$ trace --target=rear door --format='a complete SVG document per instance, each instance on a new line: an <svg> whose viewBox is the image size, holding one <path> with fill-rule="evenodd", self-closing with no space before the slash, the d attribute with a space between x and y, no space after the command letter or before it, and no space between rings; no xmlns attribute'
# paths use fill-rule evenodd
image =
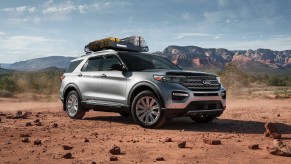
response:
<svg viewBox="0 0 291 164"><path fill-rule="evenodd" d="M78 75L78 77L75 83L77 83L78 86L82 95L83 102L84 101L91 101L91 103L95 103L98 101L96 101L98 97L98 82L100 66L102 58L103 57L99 56L97 57L89 58L86 62L81 69L81 70Z"/></svg>

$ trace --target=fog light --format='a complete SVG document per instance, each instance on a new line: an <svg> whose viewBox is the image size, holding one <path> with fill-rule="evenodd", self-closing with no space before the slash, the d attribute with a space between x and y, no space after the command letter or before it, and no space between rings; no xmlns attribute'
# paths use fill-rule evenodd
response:
<svg viewBox="0 0 291 164"><path fill-rule="evenodd" d="M226 91L224 91L220 93L220 96L223 98L221 99L226 99Z"/></svg>
<svg viewBox="0 0 291 164"><path fill-rule="evenodd" d="M188 97L189 95L189 94L184 92L180 92L174 91L176 92L172 92L172 100L182 100Z"/></svg>

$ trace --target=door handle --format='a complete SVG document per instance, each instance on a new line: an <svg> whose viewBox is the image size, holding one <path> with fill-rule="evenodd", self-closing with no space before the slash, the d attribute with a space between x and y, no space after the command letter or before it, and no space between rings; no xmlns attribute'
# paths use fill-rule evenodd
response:
<svg viewBox="0 0 291 164"><path fill-rule="evenodd" d="M103 74L99 77L107 77L105 76L107 75Z"/></svg>
<svg viewBox="0 0 291 164"><path fill-rule="evenodd" d="M81 77L82 75L82 73L79 73L78 76Z"/></svg>

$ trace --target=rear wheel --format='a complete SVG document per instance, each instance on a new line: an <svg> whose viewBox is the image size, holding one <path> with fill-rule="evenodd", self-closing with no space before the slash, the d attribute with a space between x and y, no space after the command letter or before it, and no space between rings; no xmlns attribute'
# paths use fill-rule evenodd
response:
<svg viewBox="0 0 291 164"><path fill-rule="evenodd" d="M217 116L203 115L197 115L193 116L190 116L191 119L196 122L201 123L205 123L212 122L216 117Z"/></svg>
<svg viewBox="0 0 291 164"><path fill-rule="evenodd" d="M65 106L66 112L70 118L75 119L82 119L86 112L86 111L81 108L81 105L80 98L77 92L73 90L74 91L70 91L66 98L66 99L65 103L66 102Z"/></svg>
<svg viewBox="0 0 291 164"><path fill-rule="evenodd" d="M161 108L161 104L156 96L153 92L147 90L140 93L135 97L131 106L132 118L133 116L134 121L138 123L141 126L147 128L156 128L161 127L166 121L166 117L165 119L164 113Z"/></svg>

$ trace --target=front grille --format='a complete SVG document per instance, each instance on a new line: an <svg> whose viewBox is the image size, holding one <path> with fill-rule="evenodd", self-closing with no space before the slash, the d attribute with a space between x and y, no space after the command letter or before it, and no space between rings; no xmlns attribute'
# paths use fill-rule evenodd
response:
<svg viewBox="0 0 291 164"><path fill-rule="evenodd" d="M187 76L186 80L182 83L182 85L189 89L193 91L216 91L220 89L220 85L216 77L210 76Z"/></svg>
<svg viewBox="0 0 291 164"><path fill-rule="evenodd" d="M222 109L222 105L220 101L202 101L196 102L194 101L190 103L186 108L188 111L203 110L207 110Z"/></svg>

